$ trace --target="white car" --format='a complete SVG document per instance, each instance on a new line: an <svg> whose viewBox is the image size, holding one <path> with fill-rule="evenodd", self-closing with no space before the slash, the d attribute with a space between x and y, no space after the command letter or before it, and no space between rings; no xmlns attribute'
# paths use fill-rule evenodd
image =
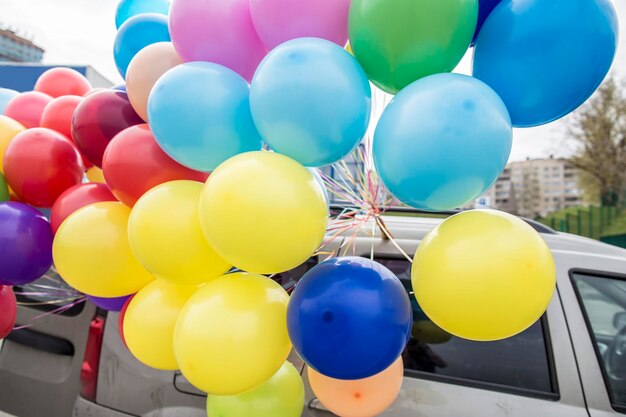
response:
<svg viewBox="0 0 626 417"><path fill-rule="evenodd" d="M551 249L557 264L557 289L546 314L524 333L506 340L485 343L463 340L443 332L417 311L413 336L404 354L405 376L401 393L394 405L382 415L388 417L538 417L551 416L574 417L605 417L626 413L626 250L581 237L555 232L544 226L530 222L542 235ZM32 320L50 306L19 306L18 324L33 323L32 327L12 333L0 350L0 410L22 417L51 417L206 416L204 394L190 385L180 373L157 371L140 364L126 349L118 334L118 314L99 311L91 304L80 304L59 315L48 315L38 320ZM383 238L379 230L373 238L371 223L363 227L348 253L369 257L373 251L375 259L389 267L410 288L410 264L390 241ZM441 219L388 215L383 218L396 243L411 256L421 240ZM330 417L308 386L304 364L293 354L290 358L302 372L308 390L303 415L310 417ZM312 257L307 263L276 278L288 288L318 262ZM349 232L332 243L336 250L348 236Z"/></svg>

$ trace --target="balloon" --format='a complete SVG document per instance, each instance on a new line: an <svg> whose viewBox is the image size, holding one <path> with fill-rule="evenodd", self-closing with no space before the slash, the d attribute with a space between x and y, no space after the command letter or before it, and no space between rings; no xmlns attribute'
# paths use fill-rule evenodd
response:
<svg viewBox="0 0 626 417"><path fill-rule="evenodd" d="M303 381L299 373L291 363L285 362L276 374L259 386L245 393L229 396L207 395L207 416L236 417L300 417L304 407L305 394Z"/></svg>
<svg viewBox="0 0 626 417"><path fill-rule="evenodd" d="M287 314L287 322L290 338L296 351L307 364L322 374L339 379L360 379L373 376L388 368L401 354L408 340L412 325L412 310L408 295L399 279L383 265L365 258L357 257L331 258L319 264L305 274L292 293Z"/></svg>
<svg viewBox="0 0 626 417"><path fill-rule="evenodd" d="M87 299L98 307L107 311L120 312L123 308L126 303L133 295L111 298L106 298L90 296L88 294Z"/></svg>
<svg viewBox="0 0 626 417"><path fill-rule="evenodd" d="M492 13L482 28L476 42L473 65L473 75L491 86L501 97L509 109L514 127L528 127L540 125L559 119L575 109L587 100L600 84L610 69L618 44L618 23L615 10L610 0L561 0L547 1L525 0L505 0Z"/></svg>
<svg viewBox="0 0 626 417"><path fill-rule="evenodd" d="M487 18L493 10L502 0L479 0L478 15L478 20L475 32L472 41L472 46L473 46L480 31L483 25Z"/></svg>
<svg viewBox="0 0 626 417"><path fill-rule="evenodd" d="M49 102L42 113L41 122L41 127L42 127L54 130L64 135L71 140L72 134L71 124L73 115L77 107L84 98L80 96L68 95L66 96L58 97Z"/></svg>
<svg viewBox="0 0 626 417"><path fill-rule="evenodd" d="M287 358L291 348L285 322L286 312L289 296L281 286L269 278L260 275L244 273L233 273L216 279L201 287L189 300L180 313L174 335L174 350L180 370L190 383L209 394L220 395L233 395L247 391L265 382L279 370Z"/></svg>
<svg viewBox="0 0 626 417"><path fill-rule="evenodd" d="M183 62L176 52L171 42L160 42L148 46L138 52L129 65L126 76L126 86L129 99L138 115L144 120L148 120L147 108L149 95L153 87L159 78L169 70Z"/></svg>
<svg viewBox="0 0 626 417"><path fill-rule="evenodd" d="M313 368L308 367L308 378L310 386L320 402L333 413L342 417L374 417L384 412L395 400L399 394L401 389L404 373L403 361L400 356L391 366L380 373L368 378L355 380L341 380L328 377L316 372Z"/></svg>
<svg viewBox="0 0 626 417"><path fill-rule="evenodd" d="M0 202L9 201L10 197L8 185L7 185L4 177L1 172L0 175Z"/></svg>
<svg viewBox="0 0 626 417"><path fill-rule="evenodd" d="M12 119L6 116L0 115L0 173L4 173L4 169L3 160L6 149L11 140L19 133L25 130L24 126Z"/></svg>
<svg viewBox="0 0 626 417"><path fill-rule="evenodd" d="M101 167L103 154L108 144L118 133L127 128L144 122L133 109L126 93L120 91L106 90L86 97L76 109L72 123L72 135L78 148L87 159L97 167Z"/></svg>
<svg viewBox="0 0 626 417"><path fill-rule="evenodd" d="M125 92L127 92L126 88L126 84L125 83L121 83L111 88L114 90ZM132 63L132 60L131 61Z"/></svg>
<svg viewBox="0 0 626 417"><path fill-rule="evenodd" d="M541 236L522 220L510 214L489 210L475 210L460 213L445 220L423 239L415 255L412 271L412 284L417 300L424 311L433 322L446 331L456 336L477 341L492 341L510 337L523 331L539 319L546 309L555 289L555 265L550 250Z"/></svg>
<svg viewBox="0 0 626 417"><path fill-rule="evenodd" d="M164 153L155 140L148 125L144 124L128 128L117 135L108 146L103 159L103 169L107 184L119 200L130 207L134 206L138 199L149 190L158 185L166 182L183 179L202 182L206 181L209 174L192 170L177 163Z"/></svg>
<svg viewBox="0 0 626 417"><path fill-rule="evenodd" d="M55 233L66 218L79 209L88 205L99 202L112 201L117 201L106 184L88 183L76 185L68 189L57 198L51 209L50 220L53 233Z"/></svg>
<svg viewBox="0 0 626 417"><path fill-rule="evenodd" d="M342 48L328 41L314 38L303 38L286 42L268 54L257 70L250 89L250 106L254 122L265 142L275 151L286 155L306 166L324 166L339 161L354 150L366 133L370 118L371 104L371 90L367 77L356 60Z"/></svg>
<svg viewBox="0 0 626 417"><path fill-rule="evenodd" d="M382 114L374 135L373 150L376 169L382 181L394 196L407 205L424 210L448 210L463 206L491 187L506 166L512 146L512 130L509 115L501 99L485 84L473 78L458 74L439 74L419 80L398 94Z"/></svg>
<svg viewBox="0 0 626 417"><path fill-rule="evenodd" d="M255 70L267 52L256 32L251 20L249 0L173 0L170 12L170 26L172 41L177 52L184 61L207 61L225 66L238 73L247 80L251 80Z"/></svg>
<svg viewBox="0 0 626 417"><path fill-rule="evenodd" d="M330 202L330 199L329 194L323 179L322 178L319 171L317 169L313 168L308 168L309 172L311 173L318 184L324 195L327 206L329 206Z"/></svg>
<svg viewBox="0 0 626 417"><path fill-rule="evenodd" d="M296 2L288 0L250 0L250 9L252 20L255 28L264 45L270 50L291 39L307 37L322 38L334 42L343 48L347 44L348 32L347 24L350 0L303 0Z"/></svg>
<svg viewBox="0 0 626 417"><path fill-rule="evenodd" d="M6 106L4 114L18 122L27 128L40 127L41 116L45 107L53 99L49 95L34 91L21 93L10 100Z"/></svg>
<svg viewBox="0 0 626 417"><path fill-rule="evenodd" d="M17 304L15 295L11 286L0 286L0 312L3 312L0 315L0 339L7 337L11 332L15 324L17 309Z"/></svg>
<svg viewBox="0 0 626 417"><path fill-rule="evenodd" d="M204 184L193 181L172 181L157 186L149 191L140 199L132 210L128 225L130 245L135 255L147 270L154 275L180 285L198 285L223 275L232 267L219 257L203 236L198 219L198 203Z"/></svg>
<svg viewBox="0 0 626 417"><path fill-rule="evenodd" d="M96 167L92 167L86 170L86 176L90 183L101 183L106 184L106 181L104 177L103 173L101 169Z"/></svg>
<svg viewBox="0 0 626 417"><path fill-rule="evenodd" d="M268 152L250 152L230 159L219 167L207 180L200 199L200 223L206 239L222 258L239 269L255 273L268 274L286 271L302 264L319 248L326 231L328 213L323 194L314 177L303 167L294 161L282 155Z"/></svg>
<svg viewBox="0 0 626 417"><path fill-rule="evenodd" d="M429 75L453 70L463 57L469 46L475 31L478 12L478 0L353 0L350 10L349 21L350 45L355 55L374 84L389 93L396 93L414 81Z"/></svg>
<svg viewBox="0 0 626 417"><path fill-rule="evenodd" d="M47 208L52 206L56 199L67 189L82 182L84 172L84 168L79 154L70 141L58 132L44 128L33 128L20 133L9 143L4 156L4 172L6 180L17 196L25 202L35 206Z"/></svg>
<svg viewBox="0 0 626 417"><path fill-rule="evenodd" d="M105 91L110 91L110 89L106 88L95 88L90 90L82 96L85 98L95 94L98 93ZM116 90L118 89L114 88L112 89ZM123 90L121 91L126 91L124 90Z"/></svg>
<svg viewBox="0 0 626 417"><path fill-rule="evenodd" d="M152 13L143 13L130 18L122 24L115 38L114 45L114 60L119 73L125 79L128 66L135 55L145 47L158 42L170 41L170 37L168 29L168 18L160 14Z"/></svg>
<svg viewBox="0 0 626 417"><path fill-rule="evenodd" d="M53 243L53 257L57 270L66 282L77 290L93 296L109 298L124 296L136 292L154 279L141 265L133 255L128 242L127 226L130 209L121 203L115 202L101 202L84 207L69 216L58 229Z"/></svg>
<svg viewBox="0 0 626 417"><path fill-rule="evenodd" d="M125 22L132 17L144 13L156 13L158 14L167 15L169 10L170 4L170 0L121 0L117 7L115 19L118 30L122 25Z"/></svg>
<svg viewBox="0 0 626 417"><path fill-rule="evenodd" d="M33 281L44 275L52 264L52 234L49 223L41 212L34 208L20 202L2 202L0 206L0 285L22 285Z"/></svg>
<svg viewBox="0 0 626 417"><path fill-rule="evenodd" d="M9 101L16 96L19 95L19 92L14 90L4 88L0 88L0 115L4 114L5 109Z"/></svg>
<svg viewBox="0 0 626 417"><path fill-rule="evenodd" d="M126 300L120 312L118 320L118 331L121 339L125 346L128 348L127 342L126 342L124 334L124 321L127 309L128 309L130 303L134 297L135 293Z"/></svg>
<svg viewBox="0 0 626 417"><path fill-rule="evenodd" d="M47 70L40 75L35 85L34 90L48 95L54 98L69 95L82 96L92 88L90 83L85 76L77 71L70 68L56 67Z"/></svg>
<svg viewBox="0 0 626 417"><path fill-rule="evenodd" d="M181 310L190 297L194 294L197 288L193 286L177 286L161 280L155 280L144 287L134 296L127 309L123 323L124 329L124 336L127 346L133 355L141 362L148 366L161 370L177 370L178 368L173 348L174 329Z"/></svg>
<svg viewBox="0 0 626 417"><path fill-rule="evenodd" d="M240 153L262 149L261 139L251 117L249 105L249 87L245 80L230 70L217 64L197 62L180 65L169 71L159 79L153 89L148 102L148 115L154 136L163 150L176 161L192 169L209 172L213 170L225 160ZM197 94L200 87L211 94Z"/></svg>

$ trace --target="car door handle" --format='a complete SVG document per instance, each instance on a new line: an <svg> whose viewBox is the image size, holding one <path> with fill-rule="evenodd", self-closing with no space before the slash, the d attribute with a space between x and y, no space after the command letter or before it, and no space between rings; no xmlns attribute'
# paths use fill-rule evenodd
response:
<svg viewBox="0 0 626 417"><path fill-rule="evenodd" d="M29 329L26 328L14 331L9 334L5 339L12 342L35 349L58 355L69 356L73 356L75 351L73 344L66 340Z"/></svg>

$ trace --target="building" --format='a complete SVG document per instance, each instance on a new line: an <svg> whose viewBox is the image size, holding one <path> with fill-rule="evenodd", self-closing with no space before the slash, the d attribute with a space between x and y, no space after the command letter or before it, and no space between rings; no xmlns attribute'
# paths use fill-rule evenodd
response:
<svg viewBox="0 0 626 417"><path fill-rule="evenodd" d="M509 163L493 187L482 196L482 202L498 209L531 218L543 217L550 213L569 207L582 206L582 191L579 187L577 170L563 159L556 159L551 157L547 159L529 159L522 161Z"/></svg>
<svg viewBox="0 0 626 417"><path fill-rule="evenodd" d="M45 52L44 49L36 45L30 40L24 38L18 35L14 31L7 29L0 29L0 62L12 62L33 63L37 63L42 61Z"/></svg>
<svg viewBox="0 0 626 417"><path fill-rule="evenodd" d="M47 70L59 66L57 65L52 65L13 63L0 63L0 87L15 90L21 92L33 90L36 81L41 74ZM64 66L73 69L84 75L90 82L93 88L108 88L112 86L112 82L107 79L90 66Z"/></svg>

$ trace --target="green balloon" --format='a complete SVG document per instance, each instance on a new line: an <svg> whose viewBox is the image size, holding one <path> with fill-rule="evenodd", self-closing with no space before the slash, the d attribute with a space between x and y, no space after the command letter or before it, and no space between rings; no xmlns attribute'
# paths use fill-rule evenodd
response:
<svg viewBox="0 0 626 417"><path fill-rule="evenodd" d="M7 184L6 183L4 176L0 173L0 202L8 201L10 200L10 196Z"/></svg>
<svg viewBox="0 0 626 417"><path fill-rule="evenodd" d="M267 381L253 390L231 396L218 396L209 394L207 398L207 412L209 417L301 417L304 405L304 384L298 371L289 362L285 362L278 372Z"/></svg>
<svg viewBox="0 0 626 417"><path fill-rule="evenodd" d="M380 88L393 94L420 78L437 73L452 71L460 61L470 45L476 27L478 12L478 0L352 0L349 18L349 32L350 44L356 57L373 83Z"/></svg>

